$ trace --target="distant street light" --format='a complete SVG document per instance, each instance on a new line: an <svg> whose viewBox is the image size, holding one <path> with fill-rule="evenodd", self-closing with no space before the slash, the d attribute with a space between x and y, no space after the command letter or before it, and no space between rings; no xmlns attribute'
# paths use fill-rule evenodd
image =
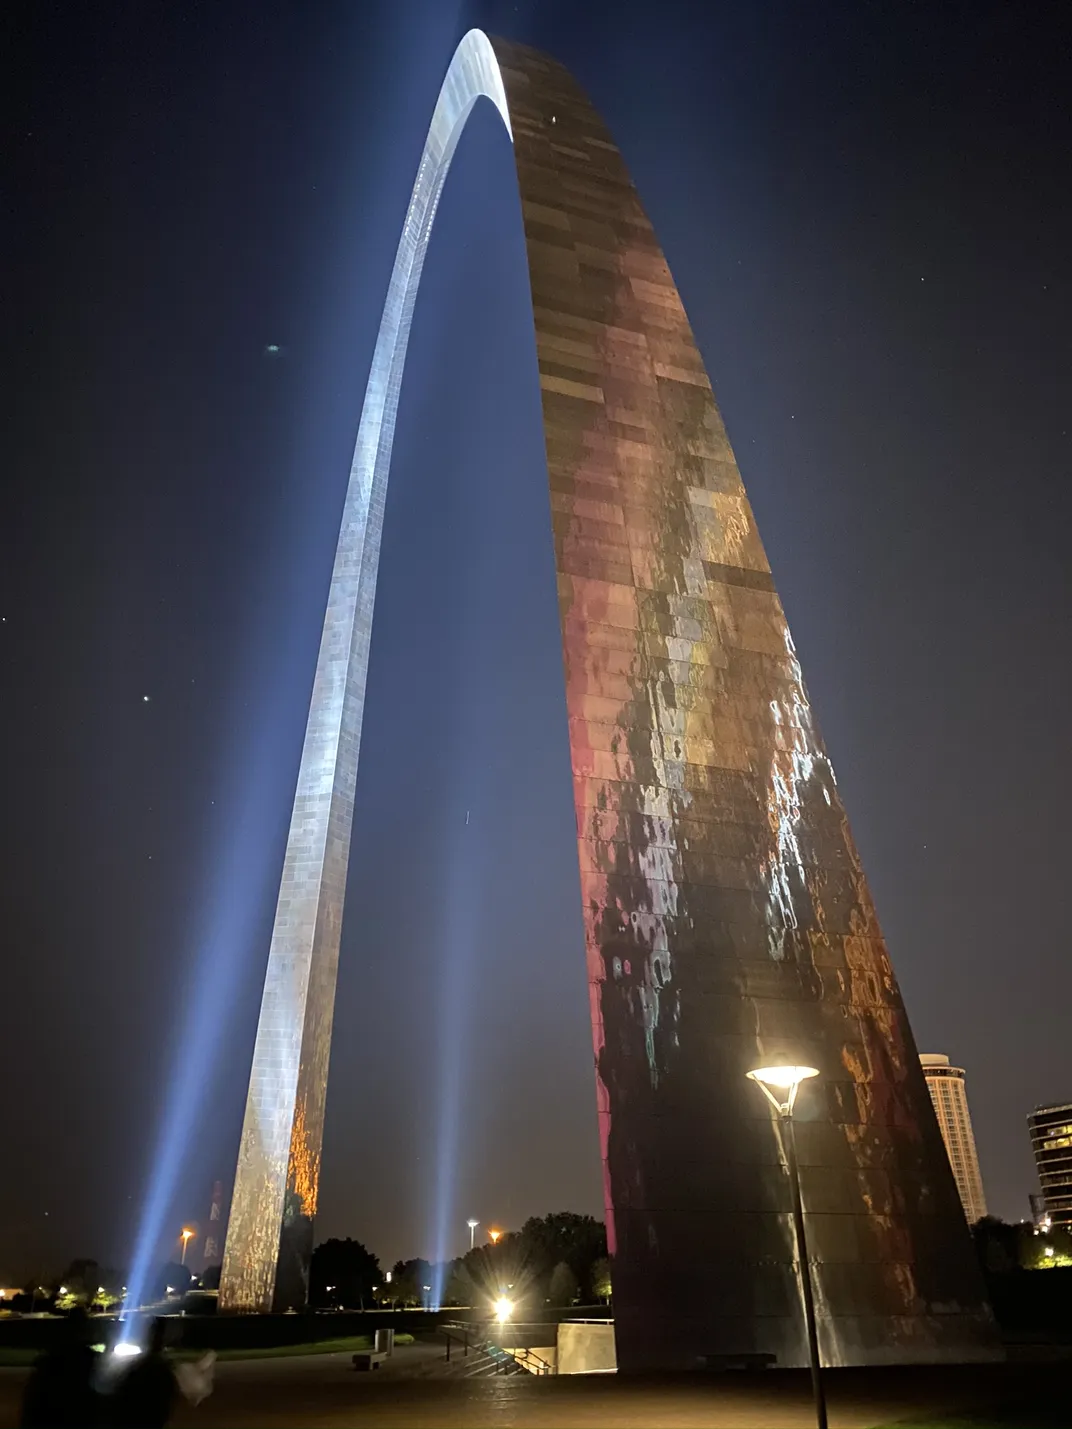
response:
<svg viewBox="0 0 1072 1429"><path fill-rule="evenodd" d="M466 1222L470 1231L470 1249L474 1249L475 1239L475 1231L479 1223L476 1219L471 1218Z"/></svg>
<svg viewBox="0 0 1072 1429"><path fill-rule="evenodd" d="M489 1229L489 1237L493 1244L496 1244L503 1234L501 1230L495 1229Z"/></svg>
<svg viewBox="0 0 1072 1429"><path fill-rule="evenodd" d="M759 1085L778 1115L783 1150L790 1175L794 1224L807 1331L811 1377L817 1429L827 1429L827 1411L822 1381L810 1265L808 1258L795 1140L793 1109L801 1082L819 1076L818 1068L803 1066L774 1066L758 1068L747 1073L747 1077Z"/></svg>
<svg viewBox="0 0 1072 1429"><path fill-rule="evenodd" d="M188 1228L184 1228L181 1233L180 1238L182 1246L180 1265L185 1266L185 1258L189 1241L195 1236L195 1231Z"/></svg>

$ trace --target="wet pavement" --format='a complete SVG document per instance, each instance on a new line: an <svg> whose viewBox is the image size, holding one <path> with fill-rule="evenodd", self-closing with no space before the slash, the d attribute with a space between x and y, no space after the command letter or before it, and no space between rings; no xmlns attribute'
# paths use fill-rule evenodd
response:
<svg viewBox="0 0 1072 1429"><path fill-rule="evenodd" d="M467 1426L515 1426L519 1429L741 1429L805 1429L814 1423L808 1375L792 1371L630 1379L613 1375L534 1378L525 1376L462 1380L428 1377L428 1353L398 1356L389 1370L355 1373L346 1354L226 1362L217 1367L215 1393L198 1407L184 1406L174 1422L185 1429L269 1429L273 1426L306 1426L310 1429L423 1426L429 1429L462 1429ZM972 1423L1019 1424L1021 1429L1069 1423L1066 1408L1049 1414L1035 1402L1040 1367L1025 1365L832 1371L827 1374L831 1429L869 1429L902 1421L942 1424L953 1414L972 1414ZM25 1371L0 1371L0 1426L15 1424Z"/></svg>

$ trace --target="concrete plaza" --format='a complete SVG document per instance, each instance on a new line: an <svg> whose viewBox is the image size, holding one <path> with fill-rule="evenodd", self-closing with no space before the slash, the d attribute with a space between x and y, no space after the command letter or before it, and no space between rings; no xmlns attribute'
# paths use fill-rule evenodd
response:
<svg viewBox="0 0 1072 1429"><path fill-rule="evenodd" d="M425 1426L429 1429L460 1429L464 1426L515 1426L519 1429L603 1429L806 1429L814 1423L807 1375L791 1371L634 1379L614 1375L535 1378L445 1379L432 1376L428 1347L415 1346L413 1354L400 1353L389 1371L355 1374L345 1354L223 1362L217 1367L215 1392L196 1409L183 1405L174 1423L194 1429L251 1429L255 1426L303 1426L324 1429L347 1426ZM1023 1364L944 1368L837 1371L827 1374L831 1429L866 1429L894 1424L1039 1427L1068 1424L1067 1405L1040 1397L1039 1385L1062 1375L1064 1367ZM15 1425L26 1371L0 1371L0 1426Z"/></svg>

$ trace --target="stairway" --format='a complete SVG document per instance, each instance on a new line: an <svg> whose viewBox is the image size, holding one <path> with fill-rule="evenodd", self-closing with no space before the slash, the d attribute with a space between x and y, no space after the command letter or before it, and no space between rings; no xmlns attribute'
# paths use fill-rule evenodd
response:
<svg viewBox="0 0 1072 1429"><path fill-rule="evenodd" d="M429 1367L428 1373L436 1377L467 1378L525 1374L529 1372L513 1354L486 1339L470 1340L467 1335L472 1331L467 1327L440 1326L441 1332L446 1335L451 1356ZM463 1330L468 1341L467 1352L461 1338L456 1337L458 1330Z"/></svg>

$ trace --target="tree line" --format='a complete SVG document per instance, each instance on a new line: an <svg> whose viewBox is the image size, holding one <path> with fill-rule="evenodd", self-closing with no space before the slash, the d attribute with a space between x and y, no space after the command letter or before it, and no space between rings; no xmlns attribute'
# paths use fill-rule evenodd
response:
<svg viewBox="0 0 1072 1429"><path fill-rule="evenodd" d="M608 1303L613 1295L604 1224L590 1216L561 1212L528 1219L518 1232L506 1232L496 1242L475 1247L462 1256L440 1265L420 1258L397 1261L387 1273L376 1256L359 1241L332 1239L319 1244L313 1252L310 1281L310 1303L315 1307L369 1308L373 1306L419 1307L490 1306L502 1296L529 1307Z"/></svg>

